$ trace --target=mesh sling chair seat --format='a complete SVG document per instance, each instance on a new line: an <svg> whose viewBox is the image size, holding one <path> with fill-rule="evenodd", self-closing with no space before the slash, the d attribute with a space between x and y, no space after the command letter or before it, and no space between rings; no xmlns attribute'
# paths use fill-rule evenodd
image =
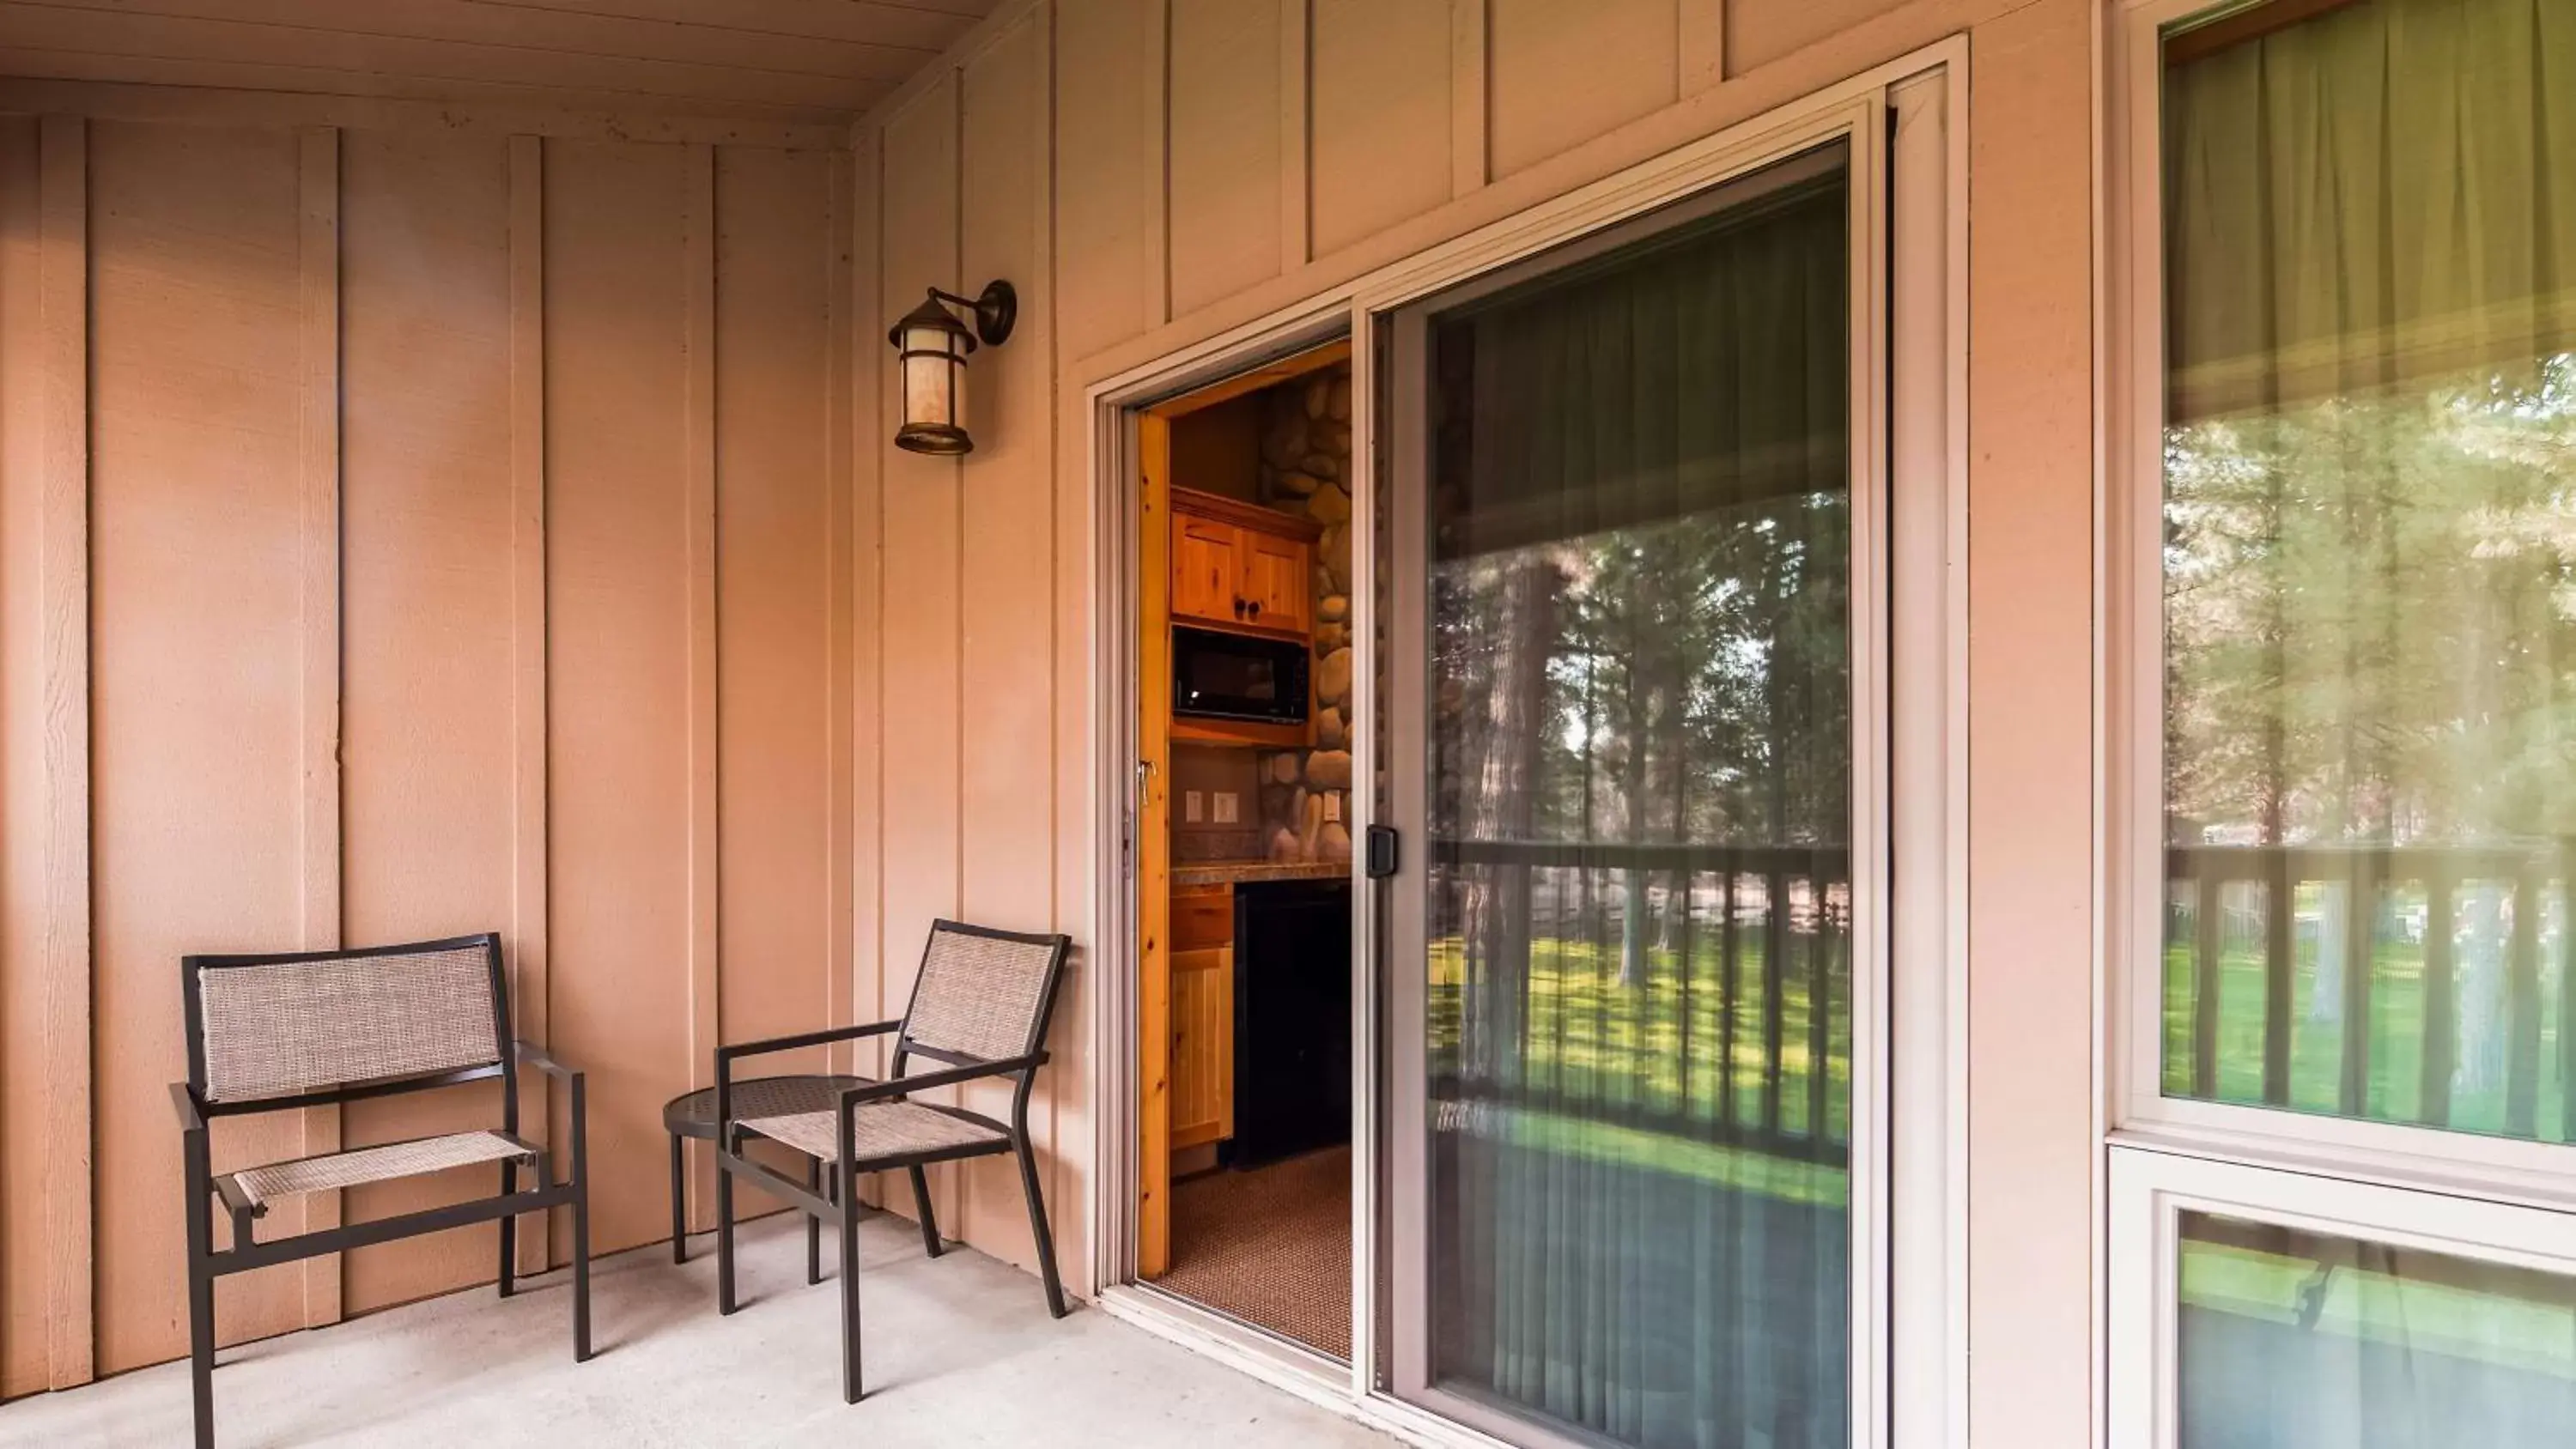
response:
<svg viewBox="0 0 2576 1449"><path fill-rule="evenodd" d="M499 1221L499 1293L514 1292L517 1216L562 1205L571 1209L573 1323L576 1360L590 1357L585 1089L583 1076L509 1036L509 1007L499 938L483 935L389 947L280 955L190 955L182 963L189 1079L169 1089L182 1134L195 1443L212 1446L213 1280L224 1275L486 1221ZM232 1115L297 1110L488 1079L502 1081L500 1125L239 1168L219 1175L211 1171L208 1120ZM261 1242L256 1231L272 1203L298 1196L470 1166L500 1166L498 1195ZM565 1085L569 1110L568 1179L553 1181L546 1151L518 1136L518 1069L524 1064ZM211 1214L219 1201L231 1219L231 1247L214 1249ZM517 1185L520 1171L531 1172L532 1188Z"/></svg>
<svg viewBox="0 0 2576 1449"><path fill-rule="evenodd" d="M855 1404L862 1392L857 1232L859 1176L898 1169L908 1172L926 1252L936 1258L943 1250L923 1168L933 1163L1008 1153L1018 1161L1048 1305L1056 1318L1067 1312L1026 1125L1027 1109L1069 943L1066 935L1014 933L942 920L933 924L904 1019L720 1047L716 1053L718 1270L720 1311L736 1311L733 1188L737 1176L838 1229L840 1244L844 1397ZM764 1114L735 1096L734 1063L746 1057L892 1034L894 1045L888 1079L842 1089L831 1109ZM1008 1124L964 1108L911 1101L910 1093L998 1077L1014 1084ZM746 1156L744 1144L757 1137L794 1150L822 1169L819 1189L797 1181ZM942 1064L944 1069L907 1075L907 1063L916 1056Z"/></svg>

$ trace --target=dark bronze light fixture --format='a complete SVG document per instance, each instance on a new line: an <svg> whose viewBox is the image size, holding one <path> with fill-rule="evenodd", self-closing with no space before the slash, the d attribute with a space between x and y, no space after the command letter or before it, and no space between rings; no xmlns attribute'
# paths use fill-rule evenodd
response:
<svg viewBox="0 0 2576 1449"><path fill-rule="evenodd" d="M925 301L893 326L888 340L898 350L902 423L894 441L900 449L950 457L971 452L975 443L962 424L967 357L980 341L998 347L1009 337L1016 319L1016 293L1010 282L997 280L987 285L978 297L970 298L931 288ZM950 310L952 304L970 310L974 323L972 331Z"/></svg>

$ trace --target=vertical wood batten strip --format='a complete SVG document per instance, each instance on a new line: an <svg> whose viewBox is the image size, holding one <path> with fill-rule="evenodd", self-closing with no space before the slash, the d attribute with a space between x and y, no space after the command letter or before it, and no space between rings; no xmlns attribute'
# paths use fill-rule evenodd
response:
<svg viewBox="0 0 2576 1449"><path fill-rule="evenodd" d="M720 1038L718 978L718 756L717 752L715 346L716 273L714 148L700 143L689 147L684 194L686 515L688 747L688 956L690 979L689 1081L694 1089L712 1085L712 1054ZM711 1224L704 1171L692 1177L693 1226Z"/></svg>
<svg viewBox="0 0 2576 1449"><path fill-rule="evenodd" d="M1308 263L1312 253L1311 207L1312 131L1310 116L1312 74L1310 0L1280 0L1280 158L1281 273L1291 273Z"/></svg>
<svg viewBox="0 0 2576 1449"><path fill-rule="evenodd" d="M1144 154L1151 158L1153 184L1149 196L1154 213L1143 228L1148 329L1168 322L1172 318L1171 232L1170 70L1171 0L1154 0L1148 6L1143 72L1150 80L1148 103L1138 109L1145 134L1140 139Z"/></svg>
<svg viewBox="0 0 2576 1449"><path fill-rule="evenodd" d="M855 366L851 448L850 583L852 598L852 913L851 1007L854 1020L882 1020L884 903L882 896L883 821L881 480L879 441L884 435L882 368L886 354L875 345L879 301L884 295L879 224L882 187L880 131L866 127L857 138L850 164L853 174L852 256L849 264L851 353ZM858 1072L862 1043L848 1047L849 1070Z"/></svg>
<svg viewBox="0 0 2576 1449"><path fill-rule="evenodd" d="M301 660L300 938L302 950L337 949L342 943L342 797L340 763L342 715L339 134L333 128L313 127L299 133L299 439ZM336 1254L306 1260L303 1268L306 1326L334 1323L341 1316L342 1257ZM303 1110L301 1151L310 1156L338 1151L341 1144L341 1108L331 1105ZM307 1231L339 1226L341 1195L317 1193L302 1200L303 1222Z"/></svg>
<svg viewBox="0 0 2576 1449"><path fill-rule="evenodd" d="M1676 41L1679 94L1685 98L1713 88L1725 78L1724 40L1726 0L1679 0L1676 18Z"/></svg>
<svg viewBox="0 0 2576 1449"><path fill-rule="evenodd" d="M1037 280L1045 294L1031 314L1042 325L1047 431L1042 458L1050 469L1058 460L1059 396L1055 383L1060 359L1055 263L1054 81L1057 51L1052 8L1040 6L1033 14L1043 94L1031 114L1033 194L1034 255L1043 261ZM1088 1067L1080 1050L1066 1046L1053 1051L1057 1065L1043 1095L1045 1122L1041 1141L1047 1158L1040 1171L1061 1274L1066 1272L1068 1243L1074 1255L1086 1255L1087 1232L1064 1230L1070 1205L1078 1219L1080 1198L1067 1194L1068 1165L1062 1141L1066 1111L1068 1081ZM1063 555L1066 485L1073 484L1078 498L1088 496L1087 469L1069 479L1050 475L1049 596L1057 605L1050 611L1048 691L1051 741L1062 738L1055 717L1066 709L1063 651L1068 619L1080 617L1081 583L1075 583L1074 610L1066 609L1067 564ZM1052 889L1062 872L1062 805L1066 755L1051 750L1047 788L1050 897L1056 930L1079 934ZM1057 1043L1071 1043L1081 1034L1070 1027L1084 1013L1067 1009L1068 1000L1079 1002L1082 982L1060 981L1051 1030ZM1089 1272L1076 1268L1069 1273L1073 1291L1087 1291Z"/></svg>
<svg viewBox="0 0 2576 1449"><path fill-rule="evenodd" d="M834 157L830 174L824 283L827 302L825 404L825 553L826 557L825 720L827 774L826 977L825 1021L834 1026L855 1024L853 906L855 892L853 790L855 712L853 460L859 443L852 418L859 410L854 390L854 198L856 177L850 156ZM834 1047L824 1068L832 1071L849 1049Z"/></svg>
<svg viewBox="0 0 2576 1449"><path fill-rule="evenodd" d="M45 801L44 1039L50 1094L43 1196L48 1257L48 1381L58 1390L91 1381L95 1367L90 759L87 153L84 121L50 114L39 122L39 279L43 359L43 475L40 579Z"/></svg>
<svg viewBox="0 0 2576 1449"><path fill-rule="evenodd" d="M515 1029L521 1038L542 1045L548 1041L548 987L547 639L543 227L543 140L520 134L509 140L509 448L511 484L512 689L512 890L510 951ZM529 1072L521 1078L521 1132L542 1147L550 1136L549 1078ZM518 1234L520 1270L540 1273L550 1262L550 1230Z"/></svg>
<svg viewBox="0 0 2576 1449"><path fill-rule="evenodd" d="M1485 186L1489 180L1490 154L1488 0L1453 0L1451 13L1452 197L1462 197Z"/></svg>

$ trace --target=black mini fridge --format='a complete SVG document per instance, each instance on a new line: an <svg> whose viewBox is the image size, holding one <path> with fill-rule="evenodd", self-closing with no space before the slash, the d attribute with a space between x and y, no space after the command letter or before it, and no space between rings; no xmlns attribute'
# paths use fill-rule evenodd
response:
<svg viewBox="0 0 2576 1449"><path fill-rule="evenodd" d="M1243 883L1235 890L1235 1132L1228 1161L1234 1167L1252 1167L1351 1140L1351 895L1347 880Z"/></svg>

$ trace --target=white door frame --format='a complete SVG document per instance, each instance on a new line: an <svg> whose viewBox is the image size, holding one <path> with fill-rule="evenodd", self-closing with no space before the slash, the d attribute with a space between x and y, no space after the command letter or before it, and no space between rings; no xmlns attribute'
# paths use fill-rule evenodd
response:
<svg viewBox="0 0 2576 1449"><path fill-rule="evenodd" d="M1086 387L1091 502L1093 719L1092 840L1100 862L1089 912L1095 1170L1088 1216L1102 1307L1280 1386L1420 1442L1491 1445L1500 1442L1393 1397L1380 1371L1381 1182L1385 1088L1373 1068L1384 1029L1380 901L1354 867L1353 1351L1348 1370L1133 1280L1137 1126L1134 1031L1135 906L1128 833L1134 814L1134 410L1342 333L1352 337L1353 560L1377 558L1379 386L1371 329L1377 314L1653 211L1807 148L1871 114L1868 214L1883 235L1854 234L1855 254L1886 258L1885 274L1855 278L1854 308L1872 298L1884 390L1867 422L1884 442L1886 534L1891 544L1887 677L1878 685L1904 725L1884 746L1895 782L1889 839L1911 868L1895 881L1884 933L1898 962L1883 1000L1896 1019L1873 1102L1854 1101L1855 1141L1869 1112L1878 1142L1895 1144L1876 1185L1884 1231L1851 1266L1877 1328L1854 1348L1854 1399L1870 1399L1856 1444L1962 1448L1966 1443L1966 419L1967 43L1959 35ZM1353 587L1354 721L1375 719L1379 679L1374 590ZM1354 780L1376 778L1377 732L1354 729ZM1353 839L1379 820L1371 790L1352 792Z"/></svg>

